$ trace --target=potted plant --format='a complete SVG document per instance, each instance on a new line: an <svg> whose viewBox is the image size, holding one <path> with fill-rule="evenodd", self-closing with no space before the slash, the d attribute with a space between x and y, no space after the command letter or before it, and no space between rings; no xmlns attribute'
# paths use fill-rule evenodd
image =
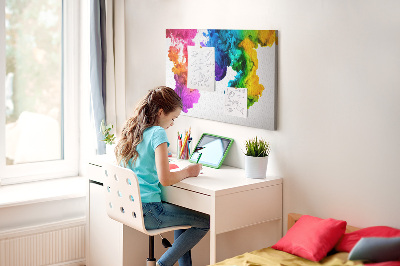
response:
<svg viewBox="0 0 400 266"><path fill-rule="evenodd" d="M255 138L247 140L245 144L246 151L245 156L245 173L246 177L251 178L265 178L267 169L268 161L268 156L270 152L270 146L269 142L259 138L255 137Z"/></svg>
<svg viewBox="0 0 400 266"><path fill-rule="evenodd" d="M100 130L105 138L101 141L104 141L106 145L106 153L113 153L115 145L115 138L114 134L111 134L111 131L113 127L113 125L111 124L106 125L104 119L101 121Z"/></svg>

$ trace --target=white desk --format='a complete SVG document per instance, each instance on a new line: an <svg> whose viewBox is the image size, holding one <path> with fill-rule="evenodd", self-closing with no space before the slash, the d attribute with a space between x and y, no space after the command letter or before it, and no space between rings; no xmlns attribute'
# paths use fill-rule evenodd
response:
<svg viewBox="0 0 400 266"><path fill-rule="evenodd" d="M217 235L247 227L264 223L274 222L279 221L279 233L271 237L270 241L275 242L281 237L282 229L282 179L274 177L267 177L267 179L249 179L245 177L245 173L243 169L226 166L223 166L219 169L204 167L202 173L198 177L192 178L188 178L172 186L164 187L162 196L164 201L209 214L210 216L210 265L226 257L219 254L220 247L217 244ZM90 175L89 179L95 182L102 183L102 176L101 165L105 158L100 156L90 162ZM265 243L268 241L261 238L261 242ZM179 164L189 163L180 161Z"/></svg>

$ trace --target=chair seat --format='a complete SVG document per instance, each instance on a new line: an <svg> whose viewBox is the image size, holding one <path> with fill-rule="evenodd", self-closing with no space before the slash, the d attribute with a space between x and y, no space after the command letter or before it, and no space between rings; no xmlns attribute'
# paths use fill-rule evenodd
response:
<svg viewBox="0 0 400 266"><path fill-rule="evenodd" d="M187 229L191 227L192 226L171 226L173 227L168 227L157 229L150 230L146 230L146 232L142 232L150 236L154 236L159 234L163 234L163 233L175 230L183 229Z"/></svg>

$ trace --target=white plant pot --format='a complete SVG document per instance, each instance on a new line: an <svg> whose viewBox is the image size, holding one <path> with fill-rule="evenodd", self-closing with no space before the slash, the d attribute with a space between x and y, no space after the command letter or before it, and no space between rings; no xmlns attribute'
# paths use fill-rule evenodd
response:
<svg viewBox="0 0 400 266"><path fill-rule="evenodd" d="M266 178L266 174L268 162L268 156L266 157L254 157L245 155L245 176L248 178Z"/></svg>

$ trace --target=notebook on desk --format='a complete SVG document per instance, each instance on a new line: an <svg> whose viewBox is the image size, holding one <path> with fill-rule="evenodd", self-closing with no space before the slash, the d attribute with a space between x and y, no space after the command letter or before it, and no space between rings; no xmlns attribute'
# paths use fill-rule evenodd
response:
<svg viewBox="0 0 400 266"><path fill-rule="evenodd" d="M191 163L187 160L183 160L175 158L170 158L169 161L169 168L171 172L175 172L176 171L181 170L190 164Z"/></svg>
<svg viewBox="0 0 400 266"><path fill-rule="evenodd" d="M171 163L170 161L169 167L170 171L175 171L180 169L179 165L178 165L174 163Z"/></svg>

